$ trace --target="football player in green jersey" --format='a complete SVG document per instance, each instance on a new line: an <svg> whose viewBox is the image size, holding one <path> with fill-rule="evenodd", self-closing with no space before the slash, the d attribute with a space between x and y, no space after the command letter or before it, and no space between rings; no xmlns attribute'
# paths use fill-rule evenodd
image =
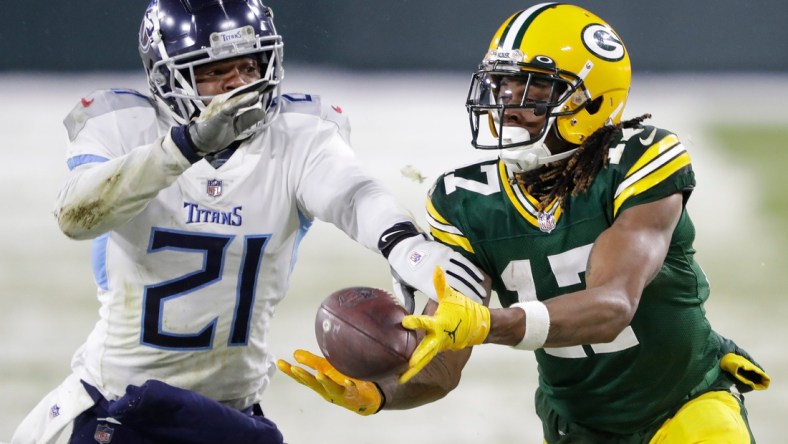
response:
<svg viewBox="0 0 788 444"><path fill-rule="evenodd" d="M535 404L547 443L639 443L754 442L740 393L769 386L769 377L748 354L712 330L702 306L710 294L707 279L694 257L695 229L685 207L695 184L690 155L674 133L642 124L648 115L622 121L631 79L629 55L619 36L604 20L585 10L569 4L543 3L513 14L497 31L471 84L467 104L475 148L497 150L496 158L456 169L439 177L429 195L427 210L431 236L460 252L488 276L503 308L489 310L477 295L465 295L448 285L442 268L435 269L434 280L439 302L427 314L407 316L402 324L426 335L410 359L410 368L398 379L402 385L378 383L392 409L416 377L422 387L428 379L420 371L434 359L484 343L498 343L536 352L540 378ZM315 380L304 370L285 367L314 389L330 369L321 368L309 359L298 360L318 372Z"/></svg>
<svg viewBox="0 0 788 444"><path fill-rule="evenodd" d="M474 76L467 102L475 147L500 150L500 158L457 169L438 178L426 206L432 235L468 257L489 275L503 308L489 310L444 285L441 270L436 271L436 284L445 287L435 316L412 316L403 321L407 327L426 330L427 336L411 358L411 369L401 378L406 381L437 353L483 343L503 344L535 351L541 376L536 405L547 442L681 442L753 442L740 392L768 386L769 378L747 354L711 329L702 306L710 294L707 279L694 258L695 229L685 207L695 183L689 154L674 133L641 123L647 116L621 122L631 79L629 56L619 36L602 19L574 5L540 4L512 15L497 31L481 66Z"/></svg>

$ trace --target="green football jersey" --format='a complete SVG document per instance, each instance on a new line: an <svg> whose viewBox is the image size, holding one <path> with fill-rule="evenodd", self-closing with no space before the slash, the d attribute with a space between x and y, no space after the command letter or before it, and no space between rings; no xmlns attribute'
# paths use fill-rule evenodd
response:
<svg viewBox="0 0 788 444"><path fill-rule="evenodd" d="M587 260L595 239L629 207L658 200L675 193L683 193L687 199L695 183L689 155L674 133L648 126L627 132L609 152L609 167L601 169L590 188L584 193L539 212L536 200L518 185L511 185L505 164L496 159L465 166L441 175L430 192L427 209L431 235L460 252L489 274L502 306L535 299L543 300L584 289ZM674 232L667 256L659 274L645 289L632 322L613 342L536 350L541 387L553 409L567 420L600 430L629 434L662 419L694 390L719 374L716 357L720 341L707 322L703 305L709 294L708 280L694 258L695 229L685 209Z"/></svg>

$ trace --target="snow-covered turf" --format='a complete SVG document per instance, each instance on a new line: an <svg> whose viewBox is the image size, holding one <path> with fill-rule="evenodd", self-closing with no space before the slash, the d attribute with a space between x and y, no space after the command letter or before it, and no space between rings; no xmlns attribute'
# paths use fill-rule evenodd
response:
<svg viewBox="0 0 788 444"><path fill-rule="evenodd" d="M16 425L34 404L69 372L70 356L93 326L97 309L88 261L89 243L70 241L59 232L50 210L65 170L64 154L65 132L60 122L79 98L100 87L146 88L141 74L63 76L15 74L0 75L0 130L5 204L0 223L0 442L9 441ZM785 256L770 239L773 227L785 227L785 221L768 223L757 210L760 181L757 173L717 151L701 128L708 122L756 122L766 120L787 125L788 82L784 76L689 76L635 77L626 117L652 112L650 123L676 131L692 154L699 184L688 206L698 228L699 257L712 281L712 297L706 308L716 329L749 350L773 376L772 389L746 397L752 425L759 442L781 442L787 432L784 416L788 402L788 360L781 341L788 337L788 303L784 294L735 294L715 284L715 277L738 273L739 279L760 282L785 271ZM533 355L498 346L477 347L459 388L443 400L419 409L361 417L331 405L283 375L277 375L262 405L267 415L278 423L289 443L494 443L541 443L540 426L533 409L532 398L537 379ZM284 90L315 93L349 113L353 127L352 139L359 158L394 191L419 220L423 221L423 201L431 182L441 171L476 159L485 153L470 148L464 101L470 76L415 73L369 74L335 71L309 75L301 67L289 67ZM317 349L313 331L314 312L323 297L338 287L353 285L389 286L388 268L383 259L346 239L340 231L318 222L303 243L291 291L278 310L272 332L272 350L286 359L295 348ZM422 184L402 175L401 169L409 164L427 178Z"/></svg>

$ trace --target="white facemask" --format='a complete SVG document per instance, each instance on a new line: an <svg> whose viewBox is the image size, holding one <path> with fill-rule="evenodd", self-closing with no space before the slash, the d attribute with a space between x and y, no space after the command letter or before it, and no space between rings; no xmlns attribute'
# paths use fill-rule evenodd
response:
<svg viewBox="0 0 788 444"><path fill-rule="evenodd" d="M545 143L545 140L549 131L548 129L540 140L532 144L513 148L508 148L499 150L499 156L506 164L512 173L522 173L536 168L545 164L566 158L573 154L576 149L553 155ZM526 142L530 140L530 133L524 128L520 127L504 126L502 129L502 142L505 144ZM547 125L553 125L554 118L551 118Z"/></svg>

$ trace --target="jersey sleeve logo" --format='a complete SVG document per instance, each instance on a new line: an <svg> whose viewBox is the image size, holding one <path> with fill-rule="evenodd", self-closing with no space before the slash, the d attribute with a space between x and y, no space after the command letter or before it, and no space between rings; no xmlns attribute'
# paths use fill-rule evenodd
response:
<svg viewBox="0 0 788 444"><path fill-rule="evenodd" d="M654 128L649 135L645 137L641 136L640 138L640 142L641 142L643 146L647 147L651 145L653 143L656 133L656 128Z"/></svg>

